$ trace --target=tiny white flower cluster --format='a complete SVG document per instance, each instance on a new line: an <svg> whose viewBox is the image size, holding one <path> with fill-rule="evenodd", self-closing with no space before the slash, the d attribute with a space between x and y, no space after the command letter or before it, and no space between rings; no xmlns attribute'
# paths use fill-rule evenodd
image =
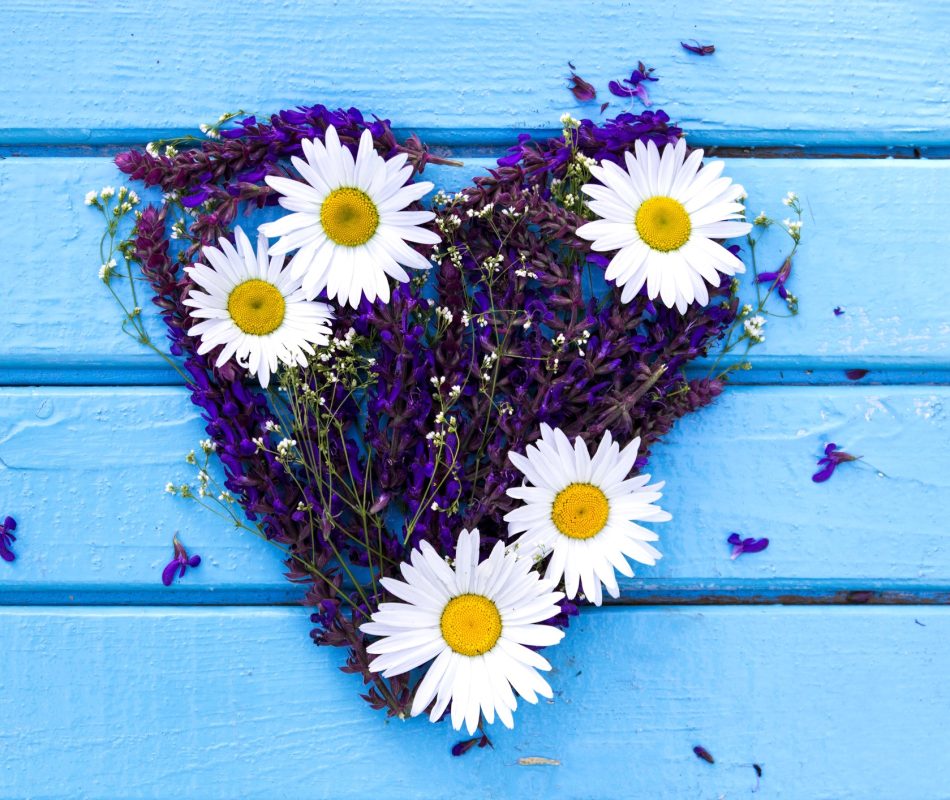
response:
<svg viewBox="0 0 950 800"><path fill-rule="evenodd" d="M491 371L493 367L498 360L498 356L497 351L493 351L483 356L481 367L481 380L483 383L487 383L493 378Z"/></svg>
<svg viewBox="0 0 950 800"><path fill-rule="evenodd" d="M442 306L435 307L435 314L446 326L451 324L454 320L454 316L452 312L449 308Z"/></svg>
<svg viewBox="0 0 950 800"><path fill-rule="evenodd" d="M491 216L494 210L494 203L486 203L481 209L477 210L471 208L466 211L466 215L470 218L475 218L486 219Z"/></svg>
<svg viewBox="0 0 950 800"><path fill-rule="evenodd" d="M500 267L504 261L504 256L500 254L486 257L482 263L482 266L485 271L490 274Z"/></svg>
<svg viewBox="0 0 950 800"><path fill-rule="evenodd" d="M273 419L268 419L264 424L264 429L269 432L279 433L281 429L279 424L277 424Z"/></svg>
<svg viewBox="0 0 950 800"><path fill-rule="evenodd" d="M175 239L182 239L186 238L187 234L186 222L182 217L172 225L170 233L170 238Z"/></svg>
<svg viewBox="0 0 950 800"><path fill-rule="evenodd" d="M112 277L116 270L117 263L115 258L111 258L108 262L102 264L99 270L98 276L100 280L108 285Z"/></svg>
<svg viewBox="0 0 950 800"><path fill-rule="evenodd" d="M784 226L792 238L797 241L800 239L802 224L802 220L796 220L786 219L782 221Z"/></svg>
<svg viewBox="0 0 950 800"><path fill-rule="evenodd" d="M206 439L200 440L199 445L201 449L205 454L209 454L213 452L217 451L217 443L210 439Z"/></svg>
<svg viewBox="0 0 950 800"><path fill-rule="evenodd" d="M794 206L798 199L798 194L790 190L783 199L782 202L784 206L790 207Z"/></svg>
<svg viewBox="0 0 950 800"><path fill-rule="evenodd" d="M451 214L436 216L436 224L440 231L447 234L456 230L462 225L462 219L456 214Z"/></svg>
<svg viewBox="0 0 950 800"><path fill-rule="evenodd" d="M162 155L160 143L156 142L149 142L145 148L146 152L152 157L157 158ZM169 144L164 146L164 156L171 158L177 155L179 151L173 145Z"/></svg>
<svg viewBox="0 0 950 800"><path fill-rule="evenodd" d="M219 139L220 135L218 127L204 123L200 123L199 126L199 130L209 138L212 139Z"/></svg>
<svg viewBox="0 0 950 800"><path fill-rule="evenodd" d="M574 339L573 342L578 348L578 356L584 357L586 353L584 349L587 345L591 336L590 331L585 329L578 338Z"/></svg>
<svg viewBox="0 0 950 800"><path fill-rule="evenodd" d="M755 226L768 227L773 221L769 218L764 210L763 210L754 218L753 223Z"/></svg>
<svg viewBox="0 0 950 800"><path fill-rule="evenodd" d="M760 343L765 341L764 328L767 319L759 315L757 315L745 320L744 325L745 332L754 343Z"/></svg>
<svg viewBox="0 0 950 800"><path fill-rule="evenodd" d="M289 438L283 438L277 445L277 455L279 460L286 461L290 459L292 455L292 449L297 446L296 440Z"/></svg>
<svg viewBox="0 0 950 800"><path fill-rule="evenodd" d="M563 113L560 118L560 122L563 128L563 134L565 139L569 138L573 130L577 129L580 125L580 121L575 118L569 113Z"/></svg>

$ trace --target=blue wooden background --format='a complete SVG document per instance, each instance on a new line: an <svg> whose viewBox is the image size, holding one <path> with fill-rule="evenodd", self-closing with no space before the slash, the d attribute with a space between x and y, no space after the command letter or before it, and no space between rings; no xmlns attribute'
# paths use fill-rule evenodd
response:
<svg viewBox="0 0 950 800"><path fill-rule="evenodd" d="M0 568L0 798L700 798L949 798L950 551L946 521L950 495L950 304L947 297L950 118L950 3L893 0L664 3L470 0L366 3L1 0L6 35L0 49L0 277L0 514L19 518L18 561ZM568 59L605 93L607 79L626 75L639 57L658 69L652 95L699 143L725 148L729 173L748 187L750 209L782 216L781 196L792 188L805 200L805 242L791 282L803 305L799 318L772 323L752 370L714 406L684 421L654 455L653 473L668 480L673 521L662 530L663 561L628 583L626 602L584 614L552 656L555 700L519 710L514 731L492 730L495 749L450 757L457 733L422 720L388 722L358 699L359 679L338 672L342 654L310 645L308 617L267 546L162 493L165 482L191 477L182 457L203 434L200 419L171 374L121 335L115 310L96 276L99 228L81 199L88 189L122 182L110 159L123 146L188 131L234 108L267 112L305 102L352 105L380 113L467 163L465 169L433 169L437 184L456 189L491 162L519 130L554 131L562 111L584 115L564 86ZM810 481L816 458L831 439L875 465L847 465L824 486ZM158 581L175 531L204 564L170 589ZM767 552L731 561L725 540L731 530L772 539ZM678 41L695 37L718 47L711 59L686 54ZM694 757L694 744L713 752L715 766ZM871 370L859 383L843 377L853 367ZM552 760L542 767L519 762L533 756Z"/></svg>

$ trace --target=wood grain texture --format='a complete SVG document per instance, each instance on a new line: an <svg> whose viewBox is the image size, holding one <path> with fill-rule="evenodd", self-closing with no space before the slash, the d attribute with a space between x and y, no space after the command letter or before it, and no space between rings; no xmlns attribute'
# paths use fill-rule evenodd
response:
<svg viewBox="0 0 950 800"><path fill-rule="evenodd" d="M424 720L387 721L357 698L359 680L337 672L341 654L309 643L307 613L301 609L66 609L0 610L0 642L7 657L0 679L0 798L151 798L163 793L179 800L226 798L304 798L430 800L459 798L675 798L762 797L843 800L876 797L928 800L950 797L945 774L946 717L950 696L944 668L950 655L950 609L643 609L590 613L572 625L563 644L549 650L555 699L536 707L519 704L514 731L491 727L495 750L474 750L461 759L448 754L459 733ZM521 758L551 758L560 766L519 766ZM694 745L705 746L717 760L710 766L693 755ZM752 763L764 768L759 794Z"/></svg>
<svg viewBox="0 0 950 800"><path fill-rule="evenodd" d="M793 388L732 386L713 406L681 420L666 442L656 447L649 471L668 485L662 505L673 513L674 522L656 526L664 558L654 567L641 567L627 587L640 602L652 595L732 596L802 602L836 592L907 591L924 600L950 591L950 553L943 521L950 497L950 451L945 446L950 428L950 389L943 387L887 387ZM286 601L299 595L283 578L279 554L268 545L163 490L166 481L194 480L182 456L204 436L203 424L184 391L170 388L7 389L0 391L0 509L20 519L19 560L3 569L0 602L216 603ZM201 553L205 562L172 589L161 587L158 576L171 555L171 537L176 530L192 552ZM815 485L810 478L826 441L834 441L869 462L843 466L827 484ZM731 531L771 538L769 550L732 561L726 539Z"/></svg>
<svg viewBox="0 0 950 800"><path fill-rule="evenodd" d="M607 80L627 76L639 57L654 65L662 79L651 91L656 102L706 142L722 144L947 144L950 140L947 110L950 86L935 66L945 60L950 3L848 0L830 5L817 0L712 4L690 0L648 9L620 0L587 4L556 0L538 6L493 0L405 3L389 0L364 3L246 2L159 0L107 6L91 0L43 3L7 0L4 18L10 42L0 53L0 71L5 77L0 106L0 136L6 142L139 140L145 131L189 129L236 107L267 113L307 101L358 107L392 118L397 127L438 130L442 140L507 141L513 129L557 127L561 112L578 108L565 86L570 58L616 110L624 104L607 93ZM717 45L716 55L701 59L682 50L679 41L695 37Z"/></svg>
<svg viewBox="0 0 950 800"><path fill-rule="evenodd" d="M788 210L779 203L786 190L796 189L805 201L804 240L789 287L802 299L798 318L775 320L768 325L766 344L752 352L757 367L801 374L807 370L831 370L841 382L847 368L898 371L950 370L950 310L941 291L932 291L935 279L948 265L950 230L943 219L950 204L950 162L753 160L731 159L726 171L747 188L750 215L762 209L780 220ZM108 159L29 158L0 160L0 189L19 200L0 209L0 248L18 255L2 269L17 273L9 284L0 349L0 381L7 383L70 382L179 382L175 373L119 330L117 306L96 277L99 262L98 214L81 203L87 189L120 184L122 177ZM494 162L473 158L462 168L431 168L432 180L451 191L460 188ZM776 269L788 239L772 230L759 247L760 269ZM160 325L153 326L157 341L164 341ZM832 310L840 304L847 313L837 318ZM40 241L44 247L24 247L23 243Z"/></svg>

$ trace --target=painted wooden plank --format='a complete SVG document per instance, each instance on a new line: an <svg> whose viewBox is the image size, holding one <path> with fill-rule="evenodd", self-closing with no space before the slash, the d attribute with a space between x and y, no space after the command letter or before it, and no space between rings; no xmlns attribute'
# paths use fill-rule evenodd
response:
<svg viewBox="0 0 950 800"><path fill-rule="evenodd" d="M831 160L827 161L730 159L727 170L749 190L750 214L763 209L780 218L786 209L778 202L787 189L797 189L806 204L805 239L790 286L802 300L800 316L771 322L765 345L753 351L754 363L763 369L790 370L800 380L809 380L804 370L828 370L841 381L843 369L937 370L950 368L950 308L931 287L950 250L950 231L944 223L942 210L950 206L950 162ZM16 274L8 284L0 359L0 378L5 383L177 381L177 376L158 359L120 332L116 305L97 279L99 234L96 213L81 204L88 188L118 183L121 176L108 159L40 158L0 160L0 184L7 195L18 199L0 209L0 247L17 257L6 268ZM459 188L493 162L474 158L463 168L432 168L432 179L451 190ZM773 230L759 248L762 269L776 268L785 236ZM834 316L834 307L843 306L844 316ZM752 379L789 379L785 375L757 378Z"/></svg>
<svg viewBox="0 0 950 800"><path fill-rule="evenodd" d="M638 609L587 614L571 626L565 642L550 651L554 701L518 708L514 732L492 726L493 750L474 750L461 759L448 754L460 734L422 719L388 722L358 699L359 679L338 673L341 653L310 644L307 613L299 609L76 609L0 609L0 640L7 658L0 682L0 798L146 798L169 786L176 798L398 798L402 800L469 797L664 798L702 797L865 798L947 798L945 720L950 701L945 666L950 655L950 609ZM713 766L693 756L693 746L705 746L717 760ZM558 764L525 767L518 761L540 757ZM763 769L758 796L753 763Z"/></svg>
<svg viewBox="0 0 950 800"><path fill-rule="evenodd" d="M604 99L621 109L622 101L607 94L607 80L627 76L639 57L655 66L662 80L651 89L655 101L707 142L737 144L947 144L950 140L947 111L950 87L934 67L944 62L950 21L950 3L908 3L897 0L850 0L830 6L817 0L712 4L691 0L650 14L619 0L582 8L569 0L551 1L542 9L494 0L405 4L395 0L379 0L357 11L351 4L258 2L249 4L148 0L131 7L106 7L90 0L38 4L16 0L4 4L9 43L0 54L0 73L5 76L0 125L4 142L139 140L145 131L185 129L238 107L267 113L304 102L353 105L391 117L399 127L438 130L444 140L505 141L512 129L557 127L559 114L577 106L566 87L568 59L602 90L590 112ZM695 37L718 47L714 57L700 58L681 50L679 41Z"/></svg>
<svg viewBox="0 0 950 800"><path fill-rule="evenodd" d="M875 600L868 592L899 592L898 600L938 600L950 591L950 549L945 534L945 510L950 500L950 451L945 445L950 427L950 387L883 387L795 388L731 387L713 406L684 419L654 453L650 472L668 483L663 503L675 520L657 528L664 557L654 568L642 567L627 587L635 601L733 597L791 602ZM163 493L165 482L193 480L194 472L182 458L204 435L202 422L183 390L168 388L71 388L3 389L0 395L0 509L20 519L19 560L0 569L0 602L214 603L287 601L299 595L284 579L277 550L185 501ZM202 555L205 562L171 590L160 586L159 574L171 555L171 537L177 531L190 550ZM870 462L843 466L827 484L815 485L810 478L826 441L833 441ZM769 550L732 561L726 539L730 532L771 538Z"/></svg>

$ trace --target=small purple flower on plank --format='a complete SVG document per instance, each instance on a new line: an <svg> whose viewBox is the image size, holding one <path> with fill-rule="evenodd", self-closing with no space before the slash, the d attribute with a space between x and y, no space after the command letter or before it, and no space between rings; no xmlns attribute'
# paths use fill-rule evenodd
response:
<svg viewBox="0 0 950 800"><path fill-rule="evenodd" d="M769 546L769 538L757 538L751 537L743 539L739 534L734 532L729 536L727 541L732 547L731 559L734 560L744 553L755 553L763 551Z"/></svg>
<svg viewBox="0 0 950 800"><path fill-rule="evenodd" d="M643 62L639 62L637 69L633 70L630 77L621 81L610 81L608 87L611 93L619 97L638 97L645 106L649 107L651 103L644 83L648 81L656 82L658 79L651 76L653 69L645 66Z"/></svg>
<svg viewBox="0 0 950 800"><path fill-rule="evenodd" d="M697 757L705 761L710 764L714 764L715 762L714 758L710 752L701 746L694 746L693 751Z"/></svg>
<svg viewBox="0 0 950 800"><path fill-rule="evenodd" d="M839 449L835 443L828 443L825 448L825 455L817 461L818 465L823 468L813 475L812 480L817 483L824 482L828 480L840 464L858 460L861 456L855 456Z"/></svg>
<svg viewBox="0 0 950 800"><path fill-rule="evenodd" d="M846 313L840 306L836 306L833 311L835 316L838 317L842 316Z"/></svg>
<svg viewBox="0 0 950 800"><path fill-rule="evenodd" d="M480 748L488 746L494 748L486 734L481 736L474 737L470 739L457 742L451 749L452 755L457 757L465 754L476 745Z"/></svg>
<svg viewBox="0 0 950 800"><path fill-rule="evenodd" d="M706 56L715 53L715 47L713 44L705 45L700 44L696 39L690 40L695 44L691 44L681 41L681 46L688 51L701 56Z"/></svg>
<svg viewBox="0 0 950 800"><path fill-rule="evenodd" d="M185 548L178 539L176 535L173 539L173 543L175 556L165 567L162 574L162 581L165 586L170 586L175 577L175 572L178 571L178 578L184 577L187 567L196 567L200 565L201 559L200 555L189 556Z"/></svg>
<svg viewBox="0 0 950 800"><path fill-rule="evenodd" d="M8 515L0 526L0 556L4 561L11 562L15 560L15 555L10 548L16 537L13 532L17 527L16 519Z"/></svg>
<svg viewBox="0 0 950 800"><path fill-rule="evenodd" d="M860 380L866 376L870 371L866 369L850 369L845 371L845 375L848 380L856 381Z"/></svg>
<svg viewBox="0 0 950 800"><path fill-rule="evenodd" d="M776 289L780 297L784 300L788 298L788 293L785 284L791 274L792 264L791 258L787 258L782 265L777 271L763 272L758 274L757 279L757 283L774 283Z"/></svg>
<svg viewBox="0 0 950 800"><path fill-rule="evenodd" d="M596 98L596 90L593 85L582 78L574 71L573 66L569 63L571 70L570 82L568 86L577 101L585 102Z"/></svg>

